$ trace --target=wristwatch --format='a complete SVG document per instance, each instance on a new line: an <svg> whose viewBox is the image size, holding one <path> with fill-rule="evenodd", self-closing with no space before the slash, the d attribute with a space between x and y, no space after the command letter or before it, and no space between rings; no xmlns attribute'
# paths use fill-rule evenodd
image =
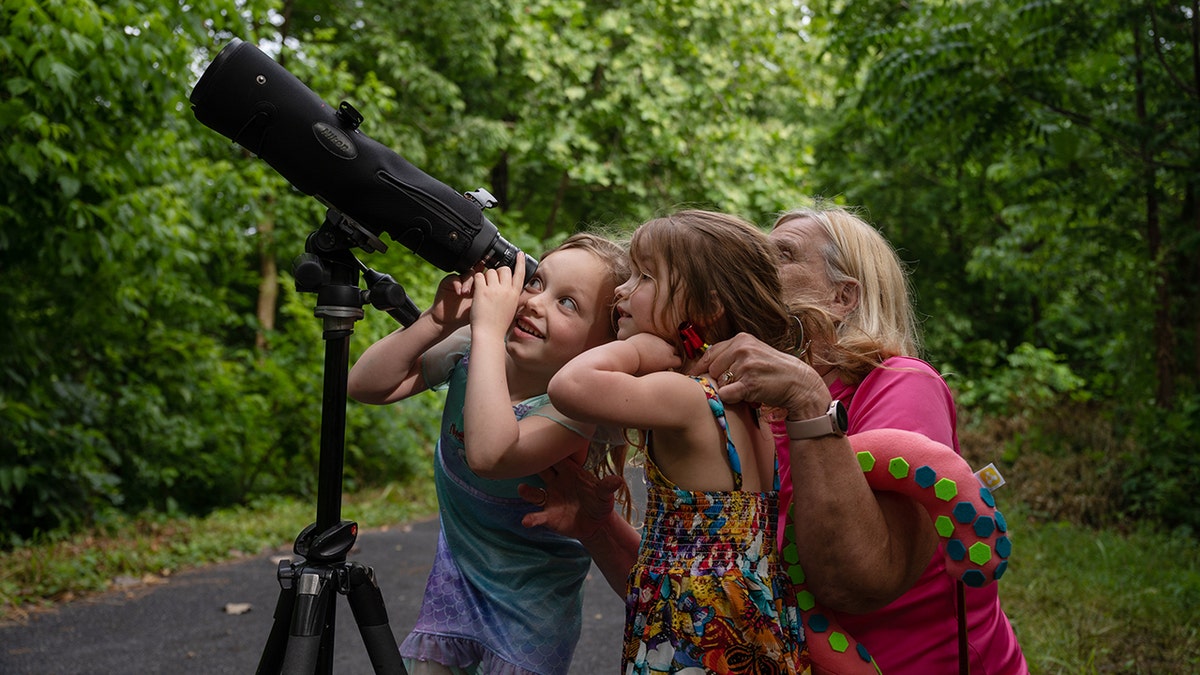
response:
<svg viewBox="0 0 1200 675"><path fill-rule="evenodd" d="M842 437L846 435L848 428L848 419L846 409L839 400L833 400L826 413L820 417L799 421L788 420L786 424L788 435L791 440L805 440L831 436Z"/></svg>

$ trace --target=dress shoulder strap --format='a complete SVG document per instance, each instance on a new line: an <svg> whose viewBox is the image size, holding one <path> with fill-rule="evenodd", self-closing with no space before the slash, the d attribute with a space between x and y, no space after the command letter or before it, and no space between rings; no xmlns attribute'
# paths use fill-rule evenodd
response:
<svg viewBox="0 0 1200 675"><path fill-rule="evenodd" d="M725 437L725 443L727 455L733 475L735 490L742 490L742 472L740 458L734 445L729 435L728 425L724 406L710 380L706 377L694 377L702 386L707 397L710 410L716 419Z"/></svg>

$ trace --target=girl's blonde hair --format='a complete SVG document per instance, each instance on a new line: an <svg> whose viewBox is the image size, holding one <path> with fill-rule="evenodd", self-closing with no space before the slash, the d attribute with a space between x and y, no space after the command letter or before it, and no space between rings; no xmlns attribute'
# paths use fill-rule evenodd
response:
<svg viewBox="0 0 1200 675"><path fill-rule="evenodd" d="M651 220L636 229L630 241L630 253L635 267L653 260L662 261L658 268L666 272L666 279L661 279L657 292L664 293L681 312L684 320L692 322L705 342L713 343L730 338L744 331L781 350L794 351L798 345L799 324L790 314L782 298L777 251L763 231L737 216L701 210L684 210ZM683 342L672 326L660 326L664 333L673 337L679 349Z"/></svg>
<svg viewBox="0 0 1200 675"><path fill-rule="evenodd" d="M833 327L832 352L820 359L839 369L851 380L858 381L885 360L894 356L920 356L920 336L911 300L911 289L904 266L895 250L879 231L857 215L842 207L822 207L786 212L775 221L774 229L792 220L808 219L816 223L826 236L826 243L820 249L828 279L834 286L849 281L855 282L859 290L858 306Z"/></svg>
<svg viewBox="0 0 1200 675"><path fill-rule="evenodd" d="M558 245L544 253L543 257L558 251L574 249L588 251L606 266L607 276L605 280L613 290L629 278L631 266L627 249L623 244L595 233L579 232L570 236ZM604 432L598 432L591 442L585 468L597 476L618 475L622 477L629 446L624 439L624 433L619 430L608 430ZM633 499L627 483L623 483L614 498L626 520L631 520L633 512ZM612 295L606 315L610 339L616 339L615 321L610 320L616 296Z"/></svg>

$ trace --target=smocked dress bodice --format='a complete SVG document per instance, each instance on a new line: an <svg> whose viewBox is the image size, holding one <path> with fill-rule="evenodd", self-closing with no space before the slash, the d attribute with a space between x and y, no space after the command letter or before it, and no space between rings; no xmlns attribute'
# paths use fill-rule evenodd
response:
<svg viewBox="0 0 1200 675"><path fill-rule="evenodd" d="M649 453L646 460L647 504L642 544L628 584L622 672L630 675L689 672L758 673L809 673L808 657L791 586L781 569L775 544L778 512L778 491L742 492L741 461L729 436L724 406L707 378L697 378L705 390L713 417L723 430L734 489L730 491L690 491L677 486L659 470Z"/></svg>

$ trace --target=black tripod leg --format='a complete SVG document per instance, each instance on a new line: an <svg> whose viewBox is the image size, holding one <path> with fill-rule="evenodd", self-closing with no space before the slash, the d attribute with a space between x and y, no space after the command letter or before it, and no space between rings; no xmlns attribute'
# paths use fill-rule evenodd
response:
<svg viewBox="0 0 1200 675"><path fill-rule="evenodd" d="M256 675L280 675L283 656L287 646L289 628L295 604L294 588L291 582L290 562L280 562L279 578L281 589L274 613L273 625L256 671Z"/></svg>
<svg viewBox="0 0 1200 675"><path fill-rule="evenodd" d="M328 649L322 650L323 640L327 624L332 622L334 606L332 597L336 591L336 583L331 583L333 575L331 571L306 568L296 577L290 629L284 657L283 670L287 675L316 673L319 664L323 666L321 673L331 672L331 661ZM325 663L321 663L324 655Z"/></svg>
<svg viewBox="0 0 1200 675"><path fill-rule="evenodd" d="M396 641L389 624L386 608L372 569L354 561L348 565L348 580L347 597L376 675L407 675Z"/></svg>

